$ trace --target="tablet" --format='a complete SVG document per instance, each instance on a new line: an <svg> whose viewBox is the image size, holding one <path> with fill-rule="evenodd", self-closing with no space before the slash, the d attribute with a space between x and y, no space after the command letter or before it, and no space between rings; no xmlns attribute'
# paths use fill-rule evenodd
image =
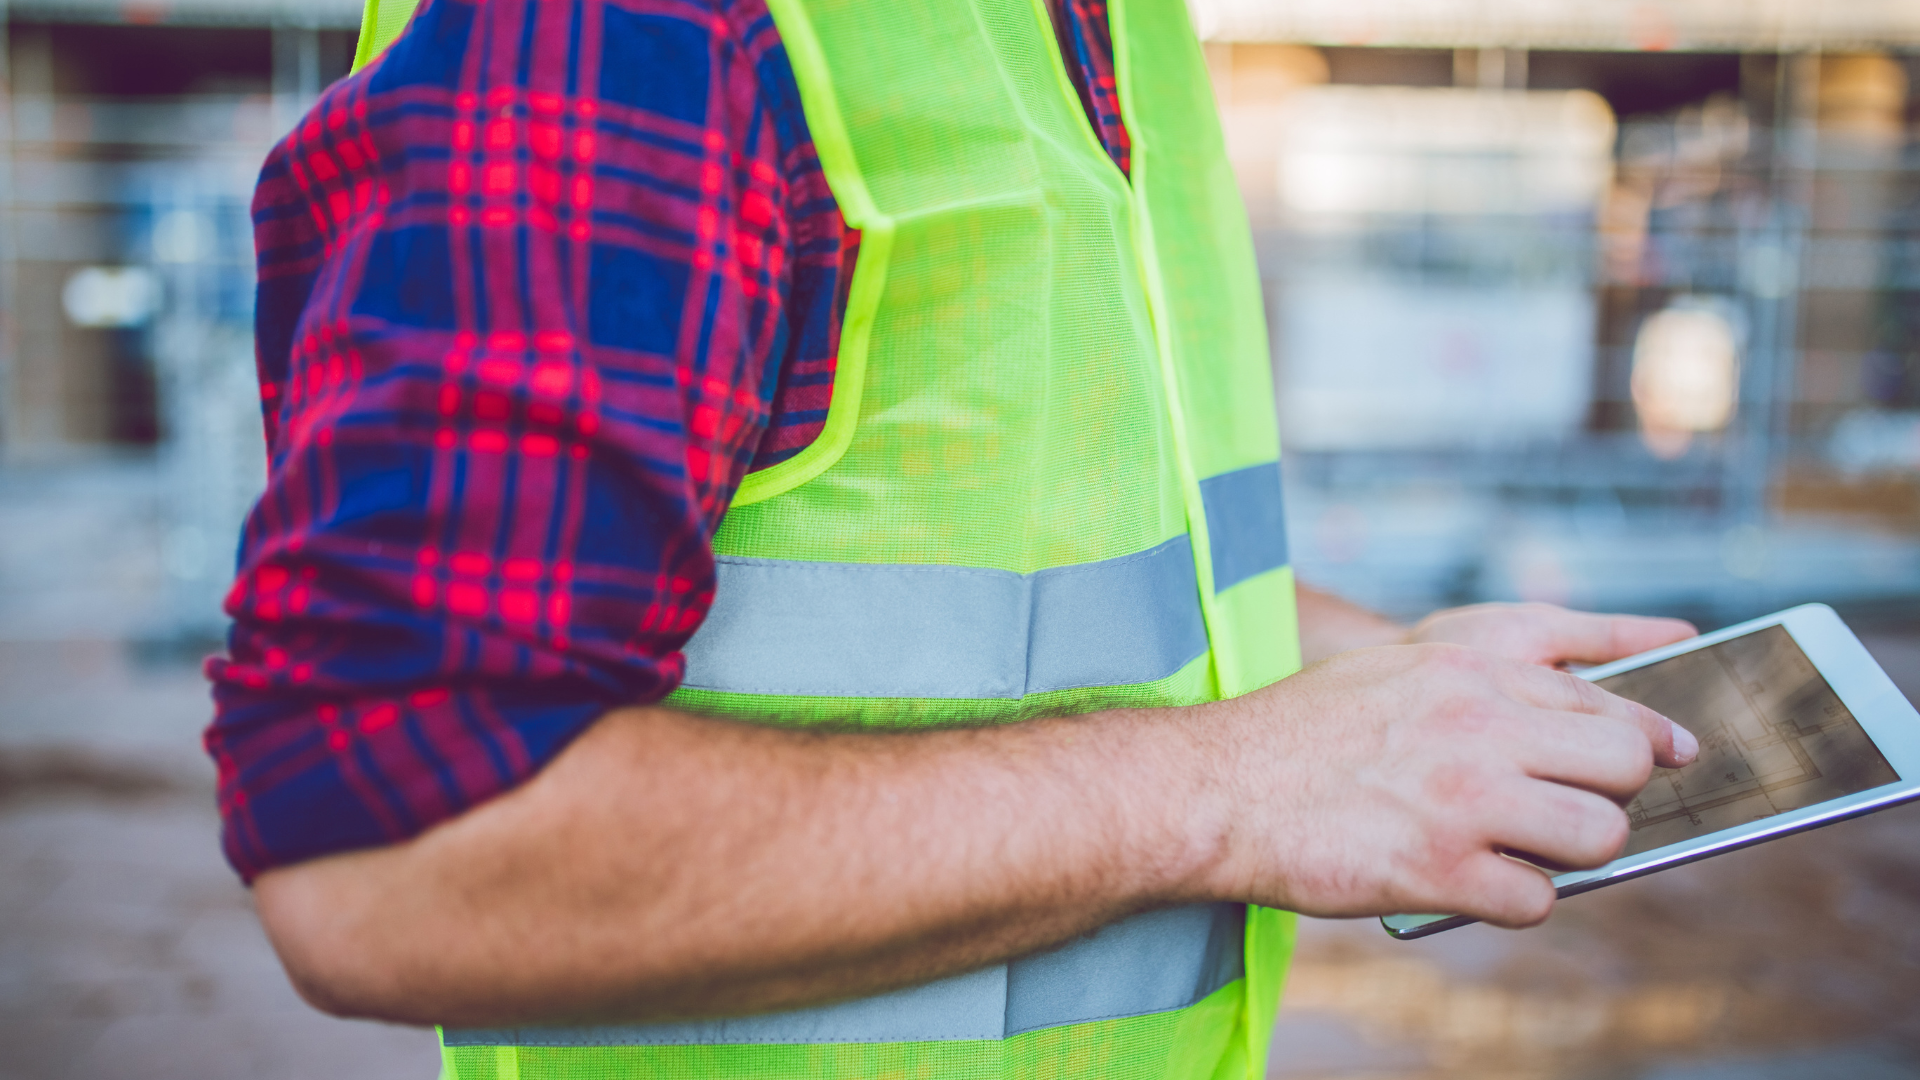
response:
<svg viewBox="0 0 1920 1080"><path fill-rule="evenodd" d="M1608 690L1656 709L1696 734L1702 747L1697 761L1679 770L1656 769L1648 785L1628 807L1631 835L1621 856L1602 868L1558 874L1553 879L1560 898L1920 798L1920 716L1831 608L1812 603L1578 673ZM1414 939L1477 921L1460 915L1396 915L1381 920L1391 935Z"/></svg>

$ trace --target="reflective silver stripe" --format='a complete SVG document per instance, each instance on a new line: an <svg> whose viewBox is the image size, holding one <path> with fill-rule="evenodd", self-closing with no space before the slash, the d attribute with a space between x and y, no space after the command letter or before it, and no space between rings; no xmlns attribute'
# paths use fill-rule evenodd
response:
<svg viewBox="0 0 1920 1080"><path fill-rule="evenodd" d="M1190 905L1144 914L1112 925L1059 949L1009 963L1006 1031L1008 1035L1066 1024L1159 1012L1195 1003L1244 974L1244 934L1246 907L1238 904Z"/></svg>
<svg viewBox="0 0 1920 1080"><path fill-rule="evenodd" d="M1020 574L1002 570L931 565L863 564L720 557L715 601L704 623L686 647L687 687L759 694L923 698L1014 698L1050 690L1145 683L1173 674L1208 650L1190 539L1182 535L1145 551L1117 558Z"/></svg>
<svg viewBox="0 0 1920 1080"><path fill-rule="evenodd" d="M1199 482L1208 529L1216 594L1237 583L1288 563L1288 547L1285 529L1281 473L1276 461L1206 478Z"/></svg>
<svg viewBox="0 0 1920 1080"><path fill-rule="evenodd" d="M1051 951L987 969L884 995L829 1006L742 1018L650 1024L445 1030L442 1039L447 1046L502 1045L556 1047L838 1043L998 1039L1048 1027L1161 1012L1191 1005L1243 975L1245 907L1237 904L1191 905L1134 916Z"/></svg>

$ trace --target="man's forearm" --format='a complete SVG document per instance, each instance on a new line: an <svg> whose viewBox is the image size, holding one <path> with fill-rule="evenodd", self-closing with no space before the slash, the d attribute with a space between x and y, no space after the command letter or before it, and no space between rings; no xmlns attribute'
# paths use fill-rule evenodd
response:
<svg viewBox="0 0 1920 1080"><path fill-rule="evenodd" d="M1617 855L1629 832L1620 806L1643 786L1653 765L1683 766L1682 728L1573 676L1456 645L1432 644L1349 651L1237 700L980 728L885 735L813 733L702 719L650 707L607 714L525 785L399 846L316 859L257 879L258 911L301 992L329 1011L424 1023L499 1025L598 1019L633 1021L767 1011L869 994L1022 956L1142 909L1196 900L1237 900L1328 916L1447 910L1514 926L1544 919L1555 895L1547 877L1502 853L1522 849L1567 867L1598 867ZM1497 618L1499 611L1467 612L1455 631ZM1616 647L1634 635L1615 625Z"/></svg>
<svg viewBox="0 0 1920 1080"><path fill-rule="evenodd" d="M1333 594L1302 584L1296 586L1296 599L1301 647L1305 662L1312 663L1351 649L1397 643L1406 637L1406 628Z"/></svg>
<svg viewBox="0 0 1920 1080"><path fill-rule="evenodd" d="M261 912L299 987L321 1006L343 1013L462 1025L618 1017L626 1020L752 1012L857 996L953 974L1053 944L1139 909L1189 899L1228 822L1225 799L1210 793L1201 727L1161 709L1114 713L988 729L889 735L812 734L714 721L655 708L609 713L528 785L401 846L333 857L263 875L256 888Z"/></svg>

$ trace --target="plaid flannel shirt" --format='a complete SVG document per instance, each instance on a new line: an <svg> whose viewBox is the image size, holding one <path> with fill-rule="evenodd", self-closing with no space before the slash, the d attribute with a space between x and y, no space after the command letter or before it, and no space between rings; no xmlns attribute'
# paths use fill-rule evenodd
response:
<svg viewBox="0 0 1920 1080"><path fill-rule="evenodd" d="M268 488L247 521L227 610L234 620L227 656L208 661L217 710L205 743L218 764L226 855L244 877L311 857L406 839L526 780L606 709L662 699L682 677L681 647L706 614L715 584L711 539L744 472L789 458L813 440L827 415L845 288L858 250L819 167L787 56L763 0L429 0L386 54L329 89L265 162L253 204L258 260L257 353L269 462ZM1063 53L1097 132L1124 170L1127 144L1114 93L1104 2L1055 0Z"/></svg>

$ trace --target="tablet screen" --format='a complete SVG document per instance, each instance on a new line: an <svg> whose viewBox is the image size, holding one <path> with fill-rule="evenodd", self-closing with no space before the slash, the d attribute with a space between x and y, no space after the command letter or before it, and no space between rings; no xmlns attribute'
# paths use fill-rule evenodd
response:
<svg viewBox="0 0 1920 1080"><path fill-rule="evenodd" d="M1628 808L1632 832L1623 855L1630 855L1897 781L1899 776L1785 628L1777 625L1597 681L1616 695L1643 703L1688 728L1700 739L1701 755L1694 763L1680 770L1657 769L1645 790Z"/></svg>

